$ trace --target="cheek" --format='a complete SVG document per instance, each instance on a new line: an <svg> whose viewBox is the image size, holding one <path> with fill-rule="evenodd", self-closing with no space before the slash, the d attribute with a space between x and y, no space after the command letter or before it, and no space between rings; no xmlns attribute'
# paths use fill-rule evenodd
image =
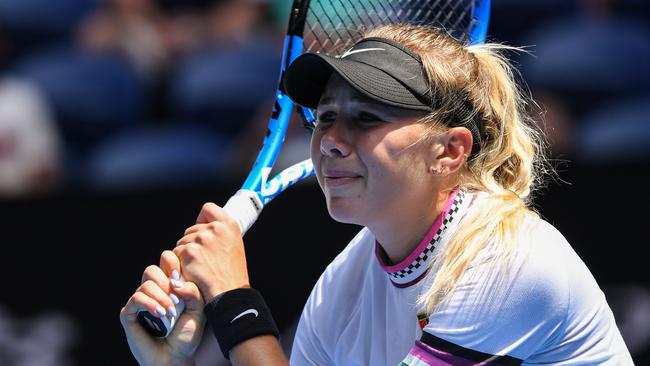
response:
<svg viewBox="0 0 650 366"><path fill-rule="evenodd" d="M423 175L427 168L427 161L425 152L420 149L415 148L402 144L384 144L381 149L376 149L371 154L367 154L366 163L371 174L375 176L374 184L389 189L395 189L399 187L404 187L408 189L408 185L416 183Z"/></svg>
<svg viewBox="0 0 650 366"><path fill-rule="evenodd" d="M310 151L312 160L315 160L317 156L320 152L320 142L321 138L319 133L315 130L312 134L310 141Z"/></svg>
<svg viewBox="0 0 650 366"><path fill-rule="evenodd" d="M320 135L314 132L311 139L310 146L310 156L315 169L315 174L320 185L321 184L320 169L319 170L321 158L320 145Z"/></svg>

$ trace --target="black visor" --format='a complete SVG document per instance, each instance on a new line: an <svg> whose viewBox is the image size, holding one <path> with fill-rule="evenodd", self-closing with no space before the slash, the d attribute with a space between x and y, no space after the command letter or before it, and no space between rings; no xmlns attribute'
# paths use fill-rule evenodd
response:
<svg viewBox="0 0 650 366"><path fill-rule="evenodd" d="M357 43L348 51L338 57L334 57L313 53L303 54L294 61L287 70L285 76L285 89L293 101L305 107L315 109L330 77L334 71L362 94L381 103L407 109L431 111L429 84L420 58L415 54L398 43L380 38L366 38Z"/></svg>
<svg viewBox="0 0 650 366"><path fill-rule="evenodd" d="M307 53L296 58L286 71L284 82L286 92L293 101L307 108L316 109L325 87L334 71L360 93L380 103L402 108L430 112L439 108L431 97L432 93L424 67L419 56L397 42L380 38L367 38L360 41L338 58L315 53ZM469 129L473 137L473 145L471 157L476 156L482 143L480 118L468 97L460 88L453 93L447 92L453 102L454 108L444 115L443 122L450 126L461 126Z"/></svg>

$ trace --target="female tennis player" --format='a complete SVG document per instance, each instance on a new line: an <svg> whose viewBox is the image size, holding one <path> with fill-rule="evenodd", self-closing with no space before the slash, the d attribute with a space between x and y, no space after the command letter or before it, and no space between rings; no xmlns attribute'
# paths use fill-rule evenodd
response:
<svg viewBox="0 0 650 366"><path fill-rule="evenodd" d="M361 224L364 228L323 272L305 306L294 338L291 365L515 365L542 364L565 365L629 365L633 364L601 289L562 235L530 209L531 195L548 172L544 140L526 112L527 100L515 83L512 68L497 45L464 46L448 36L426 27L395 25L378 28L338 58L308 53L298 58L286 72L286 91L297 103L317 110L318 123L313 133L311 155L330 215L340 222ZM145 269L143 283L121 311L121 319L133 354L142 365L190 364L207 319L225 355L236 365L286 365L276 338L278 332L260 294L249 286L243 243L236 223L218 205L205 204L195 226L189 228L173 252L164 252L159 265ZM179 296L187 303L172 334L161 340L151 338L134 319L141 308L163 315L172 312Z"/></svg>

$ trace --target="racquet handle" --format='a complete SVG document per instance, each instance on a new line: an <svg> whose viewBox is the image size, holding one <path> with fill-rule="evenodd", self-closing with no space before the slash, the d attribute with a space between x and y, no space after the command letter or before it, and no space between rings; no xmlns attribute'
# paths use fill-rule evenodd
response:
<svg viewBox="0 0 650 366"><path fill-rule="evenodd" d="M240 189L231 197L223 207L227 212L239 225L242 236L246 233L257 219L263 208L263 204L256 192L250 190Z"/></svg>
<svg viewBox="0 0 650 366"><path fill-rule="evenodd" d="M184 301L179 298L179 303L175 305L177 317L172 316L169 312L164 316L157 317L147 310L140 311L137 315L137 319L139 322L148 333L155 337L162 338L167 337L174 327L179 316L184 310Z"/></svg>
<svg viewBox="0 0 650 366"><path fill-rule="evenodd" d="M227 202L223 207L226 211L238 224L241 232L243 236L256 220L263 208L262 202L254 191L242 189L235 193ZM164 316L157 317L147 310L140 311L137 315L138 320L148 333L155 337L162 338L167 337L171 332L179 316L180 316L184 309L184 303L182 299L176 306L176 311L177 317L174 317L169 313Z"/></svg>

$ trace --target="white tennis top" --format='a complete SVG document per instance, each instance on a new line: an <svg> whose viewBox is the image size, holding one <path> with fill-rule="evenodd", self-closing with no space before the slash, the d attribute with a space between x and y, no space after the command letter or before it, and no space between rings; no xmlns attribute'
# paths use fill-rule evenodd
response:
<svg viewBox="0 0 650 366"><path fill-rule="evenodd" d="M431 267L433 258L447 243L464 215L470 210L477 196L456 190L422 242L408 258L396 265L385 266L383 251L369 230L364 228L326 269L316 284L304 308L293 344L291 364L295 366L308 365L519 365L542 364L565 365L629 365L633 363L602 292L588 269L559 232L547 222L536 218L528 218L523 231L531 234L519 239L517 254L508 267L494 265L498 250L489 246L483 250L461 278L457 288L435 312L427 316L416 305L417 296L428 288L435 273L435 266Z"/></svg>

